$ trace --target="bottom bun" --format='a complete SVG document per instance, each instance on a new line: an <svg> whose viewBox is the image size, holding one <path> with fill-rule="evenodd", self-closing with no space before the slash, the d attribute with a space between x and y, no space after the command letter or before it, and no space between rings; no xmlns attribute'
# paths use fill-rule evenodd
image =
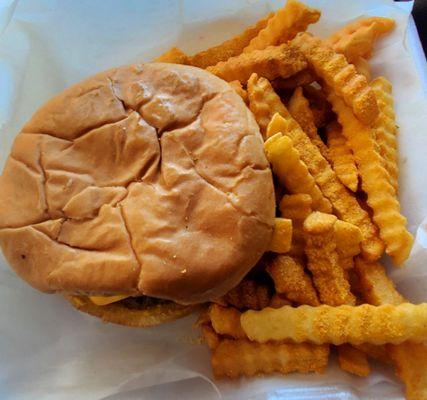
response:
<svg viewBox="0 0 427 400"><path fill-rule="evenodd" d="M146 297L125 299L108 305L100 306L93 303L87 296L69 295L64 296L78 310L102 319L103 321L133 327L147 327L154 326L180 318L190 314L198 308L198 305L181 305L171 301L167 301Z"/></svg>

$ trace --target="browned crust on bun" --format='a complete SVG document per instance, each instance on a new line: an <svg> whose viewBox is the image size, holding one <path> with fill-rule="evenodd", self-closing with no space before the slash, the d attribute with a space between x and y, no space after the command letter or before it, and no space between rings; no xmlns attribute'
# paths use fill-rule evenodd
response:
<svg viewBox="0 0 427 400"><path fill-rule="evenodd" d="M170 299L182 304L200 303L221 296L238 283L267 249L271 236L275 211L272 176L263 149L263 142L254 118L242 100L226 82L198 68L172 64L148 63L117 68L96 75L64 91L40 108L17 136L0 180L0 244L9 263L22 278L41 291L101 295L128 294Z"/></svg>
<svg viewBox="0 0 427 400"><path fill-rule="evenodd" d="M107 305L99 306L91 302L89 298L85 296L65 295L64 297L76 308L80 311L99 318L104 322L108 322L131 327L149 327L158 325L178 319L188 315L195 311L199 307L195 305L182 305L172 302L155 304L145 308L128 308L123 301L121 301Z"/></svg>

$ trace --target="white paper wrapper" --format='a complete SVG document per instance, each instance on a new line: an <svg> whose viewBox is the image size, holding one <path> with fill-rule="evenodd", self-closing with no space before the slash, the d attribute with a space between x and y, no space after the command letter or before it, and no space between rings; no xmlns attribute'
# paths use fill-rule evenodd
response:
<svg viewBox="0 0 427 400"><path fill-rule="evenodd" d="M75 311L59 296L39 294L17 278L1 257L0 264L0 399L175 399L313 399L402 398L402 386L394 379L392 370L377 366L369 378L360 379L341 372L333 361L324 375L303 375L214 383L211 376L209 352L204 345L191 344L190 338L199 335L192 327L194 316L154 329L136 329L104 324L95 319ZM105 0L22 0L17 4L10 0L1 0L0 5L0 126L1 132L0 165L4 163L14 137L22 125L43 102L66 87L94 73L118 65L151 59L176 44L188 52L200 50L228 38L282 3L250 0L193 1L189 0L135 1ZM349 1L313 0L307 2L323 10L322 21L312 28L313 32L324 36L352 19L365 15L381 15L396 18L398 29L379 44L373 62L374 74L385 74L393 82L400 135L400 198L412 232L418 235L413 252L404 269L392 271L392 275L406 296L415 301L427 300L427 270L424 263L427 253L427 179L425 156L427 152L427 103L407 45L410 41L405 40L406 23L412 4L396 5L390 0L367 0Z"/></svg>

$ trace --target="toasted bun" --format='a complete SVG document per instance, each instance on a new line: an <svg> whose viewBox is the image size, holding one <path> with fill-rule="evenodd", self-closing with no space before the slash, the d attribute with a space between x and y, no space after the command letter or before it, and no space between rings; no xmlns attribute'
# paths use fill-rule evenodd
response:
<svg viewBox="0 0 427 400"><path fill-rule="evenodd" d="M172 321L188 315L197 309L197 305L182 305L172 302L162 303L130 308L126 306L126 302L122 301L103 306L96 305L90 301L88 297L84 296L65 295L66 299L78 310L102 319L104 322L108 322L133 327L149 327Z"/></svg>
<svg viewBox="0 0 427 400"><path fill-rule="evenodd" d="M263 143L255 120L241 99L224 81L198 68L171 64L149 63L117 68L96 75L68 89L45 104L24 127L16 139L0 180L0 244L9 263L22 278L41 291L83 294L115 294L144 295L172 300L184 304L203 302L222 295L238 283L265 251L270 241L274 217L274 202L272 176L263 151Z"/></svg>

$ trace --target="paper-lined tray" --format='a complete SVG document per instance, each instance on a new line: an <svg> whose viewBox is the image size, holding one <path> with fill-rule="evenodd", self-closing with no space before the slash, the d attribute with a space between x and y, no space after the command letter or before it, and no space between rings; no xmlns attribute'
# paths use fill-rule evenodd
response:
<svg viewBox="0 0 427 400"><path fill-rule="evenodd" d="M71 308L60 296L46 295L36 292L16 277L1 257L0 262L0 399L126 399L157 398L216 399L220 398L245 399L283 398L290 399L347 398L402 398L402 386L395 380L392 370L378 365L369 378L359 379L340 371L333 361L324 375L296 375L230 382L212 382L209 351L204 345L196 344L197 331L192 328L194 316L153 329L136 329L104 324ZM247 0L192 1L165 0L153 2L131 2L83 0L77 2L56 0L20 1L13 13L13 2L5 0L0 9L0 65L0 128L1 132L0 165L4 163L14 137L22 125L43 102L66 87L94 73L113 66L151 59L175 44L190 53L220 42L238 32L271 10L281 6L282 2L251 1ZM394 85L398 123L400 127L400 196L404 214L408 217L410 230L418 236L413 252L404 269L392 271L392 275L405 295L414 301L427 300L427 274L424 263L427 253L427 176L424 172L427 152L427 102L422 90L420 77L410 53L410 44L417 43L412 29L409 39L405 34L410 7L385 0L348 2L314 0L306 2L322 10L322 20L310 30L323 37L350 20L365 15L379 15L396 18L398 29L379 43L372 63L374 76L384 74Z"/></svg>

